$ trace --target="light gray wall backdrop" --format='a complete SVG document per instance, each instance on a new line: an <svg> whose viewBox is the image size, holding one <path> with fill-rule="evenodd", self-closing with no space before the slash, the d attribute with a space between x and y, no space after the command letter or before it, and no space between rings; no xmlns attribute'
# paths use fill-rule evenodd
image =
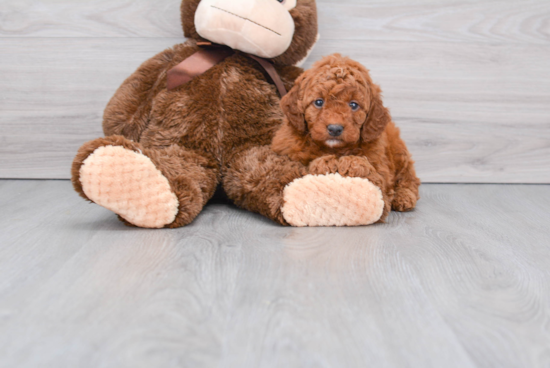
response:
<svg viewBox="0 0 550 368"><path fill-rule="evenodd" d="M325 55L338 51L359 61L371 69L373 79L381 85L389 108L417 162L418 172L424 182L550 183L550 0L529 1L429 0L414 1L318 0L321 39L305 67ZM163 49L184 41L179 19L179 0L86 0L0 0L0 178L69 178L70 164L77 149L84 142L102 135L101 122L102 110L118 86L144 61Z"/></svg>

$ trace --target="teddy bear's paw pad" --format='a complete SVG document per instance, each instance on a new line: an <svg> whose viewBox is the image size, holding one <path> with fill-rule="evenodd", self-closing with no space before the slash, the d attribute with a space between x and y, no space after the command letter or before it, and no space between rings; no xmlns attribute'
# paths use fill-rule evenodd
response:
<svg viewBox="0 0 550 368"><path fill-rule="evenodd" d="M367 179L352 177L343 177L339 174L329 174L325 175L309 175L295 180L284 189L284 205L282 209L283 216L288 223L293 226L353 226L368 225L376 222L381 218L384 208L384 203L381 190Z"/></svg>
<svg viewBox="0 0 550 368"><path fill-rule="evenodd" d="M169 182L155 166L149 158L139 153L117 146L104 146L97 149L84 161L80 171L80 180L85 194L92 201L116 213L132 224L143 228L161 228L174 221L178 212L178 199L171 189Z"/></svg>

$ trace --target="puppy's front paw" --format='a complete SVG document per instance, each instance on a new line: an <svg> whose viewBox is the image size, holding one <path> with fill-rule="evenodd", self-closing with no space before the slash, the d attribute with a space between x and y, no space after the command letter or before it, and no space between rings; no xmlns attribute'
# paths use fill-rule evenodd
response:
<svg viewBox="0 0 550 368"><path fill-rule="evenodd" d="M309 173L313 175L322 175L336 173L338 172L338 158L332 154L327 156L323 156L316 159L312 161L309 165Z"/></svg>
<svg viewBox="0 0 550 368"><path fill-rule="evenodd" d="M345 177L355 177L368 178L376 171L372 165L366 157L358 156L342 156L338 161L338 173Z"/></svg>

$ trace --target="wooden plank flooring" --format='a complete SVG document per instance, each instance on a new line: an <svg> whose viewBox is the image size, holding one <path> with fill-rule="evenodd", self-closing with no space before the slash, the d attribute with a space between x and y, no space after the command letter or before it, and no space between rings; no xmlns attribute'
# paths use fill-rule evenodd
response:
<svg viewBox="0 0 550 368"><path fill-rule="evenodd" d="M423 185L418 209L411 213L390 215L388 224L355 228L284 228L227 204L210 204L191 226L174 230L145 230L124 227L110 212L77 197L68 181L0 181L0 367L9 367L357 367L546 367L550 365L550 214L550 186L490 185Z"/></svg>
<svg viewBox="0 0 550 368"><path fill-rule="evenodd" d="M319 0L321 40L306 66L326 54L340 52L360 61L372 70L373 77L383 87L385 99L416 160L420 177L426 182L527 183L550 183L550 67L550 2L544 0L528 1L454 1L424 0L413 3L400 1L380 2L357 0ZM68 178L70 165L76 151L83 142L100 136L102 110L118 86L139 64L165 48L182 42L177 0L161 2L116 0L93 0L82 2L67 0L43 0L33 1L5 0L0 8L0 135L0 178Z"/></svg>

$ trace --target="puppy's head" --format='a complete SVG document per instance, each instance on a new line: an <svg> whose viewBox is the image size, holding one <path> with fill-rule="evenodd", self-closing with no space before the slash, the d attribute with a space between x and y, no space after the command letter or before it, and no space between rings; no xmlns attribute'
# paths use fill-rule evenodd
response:
<svg viewBox="0 0 550 368"><path fill-rule="evenodd" d="M308 135L317 145L333 148L344 148L377 139L391 120L388 110L383 106L380 88L372 82L367 69L357 62L337 54L324 58L299 77L291 91L281 100L281 106L291 126L301 135Z"/></svg>

